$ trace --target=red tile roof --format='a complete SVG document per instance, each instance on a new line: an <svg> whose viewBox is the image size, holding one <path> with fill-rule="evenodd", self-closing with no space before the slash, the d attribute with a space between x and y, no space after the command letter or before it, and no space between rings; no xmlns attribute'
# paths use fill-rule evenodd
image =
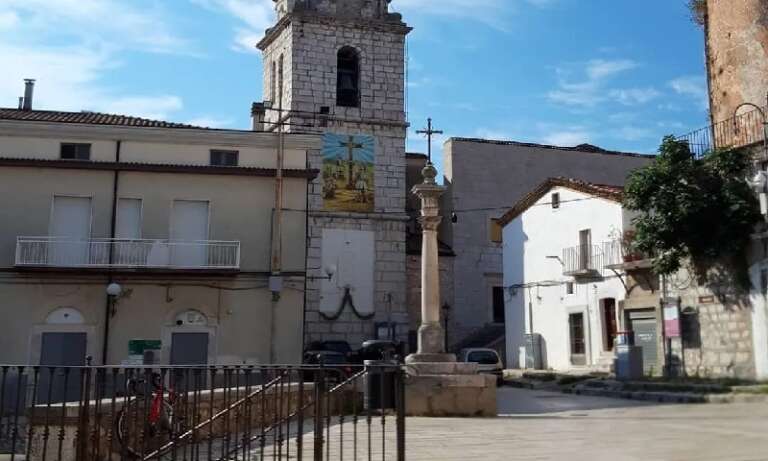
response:
<svg viewBox="0 0 768 461"><path fill-rule="evenodd" d="M0 108L0 120L28 121L39 122L103 125L133 127L156 128L195 129L204 129L206 128L190 125L142 118L122 115L100 113L94 112L73 112L33 110L29 111L6 108Z"/></svg>
<svg viewBox="0 0 768 461"><path fill-rule="evenodd" d="M624 186L597 184L591 183L575 179L559 177L557 178L549 178L525 196L499 219L499 223L504 226L519 216L554 187L563 187L588 194L597 197L621 203L623 198Z"/></svg>

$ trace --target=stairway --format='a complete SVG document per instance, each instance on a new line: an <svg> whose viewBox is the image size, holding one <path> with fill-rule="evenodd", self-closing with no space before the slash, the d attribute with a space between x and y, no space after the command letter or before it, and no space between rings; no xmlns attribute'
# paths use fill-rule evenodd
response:
<svg viewBox="0 0 768 461"><path fill-rule="evenodd" d="M598 358L597 363L589 367L592 372L607 373L614 373L614 363L615 355L613 351L609 351L607 352L602 352Z"/></svg>
<svg viewBox="0 0 768 461"><path fill-rule="evenodd" d="M505 324L488 324L483 327L476 330L450 348L456 352L466 348L492 348L496 349L499 343L501 343L501 349L504 349Z"/></svg>

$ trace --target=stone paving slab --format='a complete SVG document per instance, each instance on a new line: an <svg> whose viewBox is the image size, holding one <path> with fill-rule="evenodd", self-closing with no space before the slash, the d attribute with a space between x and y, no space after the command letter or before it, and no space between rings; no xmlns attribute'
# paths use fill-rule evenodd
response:
<svg viewBox="0 0 768 461"><path fill-rule="evenodd" d="M407 424L409 461L444 460L476 460L661 461L749 461L768 460L768 404L700 405L668 405L505 388L499 391L499 407L504 416L493 419L431 419L409 418Z"/></svg>

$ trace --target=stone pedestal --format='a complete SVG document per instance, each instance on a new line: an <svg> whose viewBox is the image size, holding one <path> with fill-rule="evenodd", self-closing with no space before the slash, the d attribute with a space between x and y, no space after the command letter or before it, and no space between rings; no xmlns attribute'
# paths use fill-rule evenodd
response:
<svg viewBox="0 0 768 461"><path fill-rule="evenodd" d="M414 187L412 192L418 195L422 203L422 215L420 220L423 231L421 283L422 294L421 323L418 333L418 352L406 358L407 379L406 384L406 411L409 416L448 417L496 417L496 376L482 375L477 373L477 363L458 363L455 356L444 351L445 335L440 319L440 301L437 233L441 218L439 214L439 199L445 188L436 184L435 178L437 173L433 165L429 162L423 171L424 182Z"/></svg>

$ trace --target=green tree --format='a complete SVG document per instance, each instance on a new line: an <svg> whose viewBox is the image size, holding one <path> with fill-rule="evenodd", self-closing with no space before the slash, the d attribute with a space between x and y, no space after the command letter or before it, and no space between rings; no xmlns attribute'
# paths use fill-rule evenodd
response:
<svg viewBox="0 0 768 461"><path fill-rule="evenodd" d="M631 173L625 187L624 207L639 213L634 222L636 231L634 244L639 250L654 255L654 270L660 274L670 274L679 270L684 261L691 261L698 276L706 278L707 271L713 267L723 266L734 271L734 279L743 287L749 286L746 255L753 229L761 219L759 204L747 180L751 169L749 153L737 150L717 150L697 159L692 154L687 143L670 137L664 139L654 163Z"/></svg>

